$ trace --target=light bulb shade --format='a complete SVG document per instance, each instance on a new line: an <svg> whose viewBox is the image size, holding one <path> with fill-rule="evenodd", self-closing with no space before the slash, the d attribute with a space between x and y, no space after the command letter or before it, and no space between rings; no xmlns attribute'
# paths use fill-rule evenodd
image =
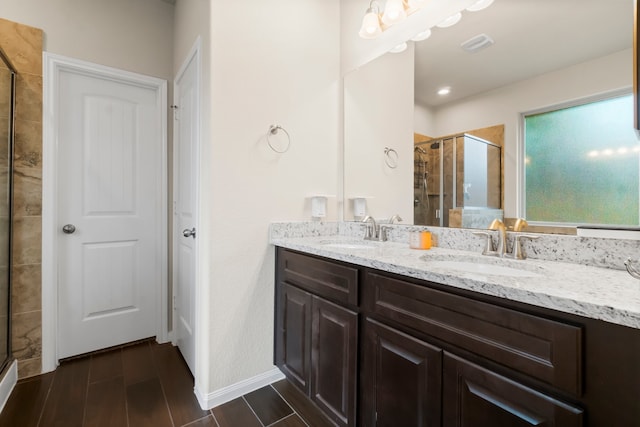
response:
<svg viewBox="0 0 640 427"><path fill-rule="evenodd" d="M387 0L382 18L381 18L383 23L388 26L400 22L406 18L406 12L402 0Z"/></svg>
<svg viewBox="0 0 640 427"><path fill-rule="evenodd" d="M379 17L372 9L368 9L363 19L361 28L359 32L360 37L367 39L371 39L375 38L380 35L382 31L380 26Z"/></svg>
<svg viewBox="0 0 640 427"><path fill-rule="evenodd" d="M411 40L416 42L421 41L428 39L431 35L431 30L429 29L426 30L421 32L415 35Z"/></svg>
<svg viewBox="0 0 640 427"><path fill-rule="evenodd" d="M437 25L437 27L444 28L450 27L456 24L461 20L462 14L459 12L449 17Z"/></svg>
<svg viewBox="0 0 640 427"><path fill-rule="evenodd" d="M473 12L482 10L488 7L492 4L494 0L480 0L465 9Z"/></svg>

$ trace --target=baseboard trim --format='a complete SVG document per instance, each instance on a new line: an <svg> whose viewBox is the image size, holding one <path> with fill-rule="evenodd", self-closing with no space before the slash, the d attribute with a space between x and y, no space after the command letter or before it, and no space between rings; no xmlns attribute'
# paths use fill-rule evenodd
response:
<svg viewBox="0 0 640 427"><path fill-rule="evenodd" d="M0 381L0 413L8 401L8 400L17 382L18 373L17 370L18 363L17 360L14 360L7 370L4 376Z"/></svg>
<svg viewBox="0 0 640 427"><path fill-rule="evenodd" d="M245 394L249 393L267 385L285 378L283 373L276 367L266 372L239 382L207 394L203 393L196 385L194 392L202 409L207 410L237 398Z"/></svg>

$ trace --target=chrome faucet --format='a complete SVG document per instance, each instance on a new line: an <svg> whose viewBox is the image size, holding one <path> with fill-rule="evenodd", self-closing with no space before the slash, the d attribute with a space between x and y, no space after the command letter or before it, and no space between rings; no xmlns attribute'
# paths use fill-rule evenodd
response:
<svg viewBox="0 0 640 427"><path fill-rule="evenodd" d="M377 240L379 233L379 227L376 222L374 218L368 215L366 215L361 221L366 224L365 234L364 239L367 240Z"/></svg>
<svg viewBox="0 0 640 427"><path fill-rule="evenodd" d="M508 252L507 245L507 238L506 227L502 221L498 219L493 220L493 221L489 227L490 230L496 230L499 232L498 245L497 249L494 250L493 244L490 233L482 231L472 233L475 235L486 238L486 243L482 253L484 255L490 255L502 257L510 257L515 259L522 260L526 258L522 248L521 239L529 239L534 240L539 238L539 236L521 233L520 231L528 225L525 219L518 218L514 226L514 230L517 232L514 236L513 248L511 252Z"/></svg>
<svg viewBox="0 0 640 427"><path fill-rule="evenodd" d="M394 222L400 222L404 220L397 214L393 215L388 221L389 224L394 224Z"/></svg>
<svg viewBox="0 0 640 427"><path fill-rule="evenodd" d="M506 228L503 222L498 219L494 219L488 228L491 230L498 230L499 234L498 242L498 246L495 252L496 255L500 257L504 257L507 252L507 243L506 236L507 238Z"/></svg>

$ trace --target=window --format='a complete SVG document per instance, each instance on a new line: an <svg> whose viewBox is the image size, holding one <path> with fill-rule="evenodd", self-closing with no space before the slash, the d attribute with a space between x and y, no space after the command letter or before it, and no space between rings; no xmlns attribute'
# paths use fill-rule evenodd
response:
<svg viewBox="0 0 640 427"><path fill-rule="evenodd" d="M633 95L616 97L524 116L525 166L525 217L530 221L560 224L585 224L635 226L640 225L640 144L633 128Z"/></svg>

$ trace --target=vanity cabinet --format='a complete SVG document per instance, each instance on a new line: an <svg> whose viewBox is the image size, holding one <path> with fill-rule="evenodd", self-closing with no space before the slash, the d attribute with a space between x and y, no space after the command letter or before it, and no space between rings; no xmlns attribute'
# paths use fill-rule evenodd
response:
<svg viewBox="0 0 640 427"><path fill-rule="evenodd" d="M362 408L360 426L400 426L437 427L441 425L441 395L442 349L432 345L371 319L366 319L364 326L363 354L361 374Z"/></svg>
<svg viewBox="0 0 640 427"><path fill-rule="evenodd" d="M338 425L446 427L526 426L571 427L640 427L640 330L395 274L277 248L275 361L287 377L302 390Z"/></svg>
<svg viewBox="0 0 640 427"><path fill-rule="evenodd" d="M330 419L340 426L354 426L356 418L358 335L358 313L351 308L357 307L357 269L290 252L280 252L278 258L278 275L276 293L275 363L293 384L306 394Z"/></svg>

